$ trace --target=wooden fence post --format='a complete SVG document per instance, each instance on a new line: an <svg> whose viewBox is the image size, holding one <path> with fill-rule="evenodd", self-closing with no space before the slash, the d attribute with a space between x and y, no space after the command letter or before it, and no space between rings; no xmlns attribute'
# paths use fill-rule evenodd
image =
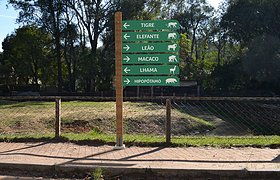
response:
<svg viewBox="0 0 280 180"><path fill-rule="evenodd" d="M55 129L55 138L59 138L61 135L61 98L57 98L56 100L55 98L55 107L56 111L55 109L56 114Z"/></svg>
<svg viewBox="0 0 280 180"><path fill-rule="evenodd" d="M169 145L170 145L171 141L171 101L170 99L166 99L166 125L165 123L166 127L166 144Z"/></svg>

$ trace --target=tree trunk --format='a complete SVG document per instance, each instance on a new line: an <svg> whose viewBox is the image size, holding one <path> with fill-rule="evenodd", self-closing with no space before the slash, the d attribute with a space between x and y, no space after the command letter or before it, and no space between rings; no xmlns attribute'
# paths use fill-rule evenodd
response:
<svg viewBox="0 0 280 180"><path fill-rule="evenodd" d="M58 89L58 93L61 93L62 91L62 70L61 53L60 35L59 22L60 24L59 19L60 13L58 9L55 12L54 5L54 1L51 1L49 5L50 5L50 11L52 18L52 24L54 28L54 33L55 49L55 55L57 63L57 77Z"/></svg>
<svg viewBox="0 0 280 180"><path fill-rule="evenodd" d="M70 63L71 61L70 67L71 79L70 84L70 88L71 92L75 92L75 84L76 78L75 74L76 70L75 71L76 65L76 59L74 47L74 43L72 39L70 41Z"/></svg>
<svg viewBox="0 0 280 180"><path fill-rule="evenodd" d="M56 32L59 30L56 30L55 41L56 51L56 55L58 70L58 92L61 93L62 91L62 68L61 53L60 55L61 51L60 40L60 36L59 32Z"/></svg>

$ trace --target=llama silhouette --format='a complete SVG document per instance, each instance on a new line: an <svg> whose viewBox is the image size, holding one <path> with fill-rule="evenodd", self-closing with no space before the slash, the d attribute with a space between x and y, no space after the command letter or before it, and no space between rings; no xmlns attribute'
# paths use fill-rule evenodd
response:
<svg viewBox="0 0 280 180"><path fill-rule="evenodd" d="M172 67L174 68L170 68L170 72L171 74L175 74L176 68L176 66Z"/></svg>

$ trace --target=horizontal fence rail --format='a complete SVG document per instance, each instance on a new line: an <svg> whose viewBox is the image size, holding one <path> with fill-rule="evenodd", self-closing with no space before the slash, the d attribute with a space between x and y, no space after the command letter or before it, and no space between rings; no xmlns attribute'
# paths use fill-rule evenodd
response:
<svg viewBox="0 0 280 180"><path fill-rule="evenodd" d="M276 101L280 101L280 97L186 97L166 96L158 96L156 97L124 97L124 101L128 101L130 100L135 101L142 100L146 101L159 100L173 99L171 100L198 100L205 101L209 100L214 101L226 100L235 101L242 101L246 100L259 101L272 101L270 100ZM30 100L37 101L35 100L42 101L48 101L57 99L68 100L66 101L73 100L80 100L101 101L115 101L115 97L103 97L83 96L0 96L0 100L16 100L21 101Z"/></svg>
<svg viewBox="0 0 280 180"><path fill-rule="evenodd" d="M178 138L186 136L248 136L271 135L280 135L280 98L276 97L181 97L167 96L169 97L139 98L124 98L124 124L125 134L130 135L141 135L137 137L153 136L166 137L166 141L170 142L174 137ZM115 129L115 98L84 97L70 96L65 97L53 96L22 96L15 96L11 97L0 97L0 136L11 135L17 136L28 135L51 135L59 137L60 135L71 134L87 137L89 136L98 137L111 135L114 139ZM166 104L166 100L171 101Z"/></svg>

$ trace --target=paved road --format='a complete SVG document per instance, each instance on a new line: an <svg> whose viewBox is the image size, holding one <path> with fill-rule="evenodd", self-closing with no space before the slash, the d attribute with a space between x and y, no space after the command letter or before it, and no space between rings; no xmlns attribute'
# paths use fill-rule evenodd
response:
<svg viewBox="0 0 280 180"><path fill-rule="evenodd" d="M75 170L91 172L97 167L101 167L105 170L104 173L111 177L114 176L128 174L140 174L149 172L151 176L155 175L181 177L182 176L194 177L199 176L204 173L210 177L216 177L214 176L225 177L230 175L239 179L243 173L244 179L246 173L255 177L268 177L272 178L280 176L280 149L258 148L233 148L225 149L221 148L203 147L172 148L162 147L128 147L122 150L114 150L112 146L105 145L101 146L81 145L70 143L56 143L48 142L26 143L6 143L2 142L0 145L0 174L11 173L18 171L31 172L57 173L66 174Z"/></svg>

